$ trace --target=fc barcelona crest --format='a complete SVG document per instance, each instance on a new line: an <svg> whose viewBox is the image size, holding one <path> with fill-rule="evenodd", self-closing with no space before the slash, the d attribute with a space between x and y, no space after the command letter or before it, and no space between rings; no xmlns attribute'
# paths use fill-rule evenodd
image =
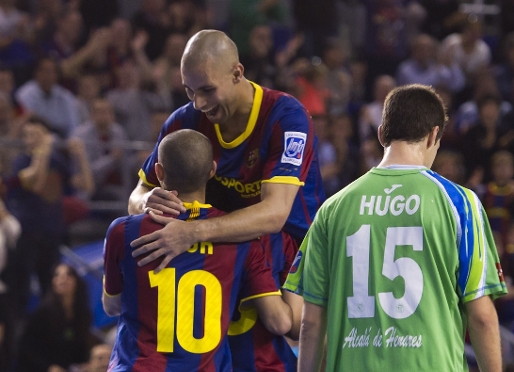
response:
<svg viewBox="0 0 514 372"><path fill-rule="evenodd" d="M247 161L247 167L250 168L254 166L258 160L259 158L259 148L252 150L249 153Z"/></svg>

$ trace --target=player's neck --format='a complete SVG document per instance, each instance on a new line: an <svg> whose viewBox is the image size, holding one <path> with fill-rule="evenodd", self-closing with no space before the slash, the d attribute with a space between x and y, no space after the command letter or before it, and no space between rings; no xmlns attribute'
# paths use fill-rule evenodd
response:
<svg viewBox="0 0 514 372"><path fill-rule="evenodd" d="M393 165L401 165L424 166L429 167L426 149L424 142L412 144L402 141L395 141L390 146L385 148L383 158L378 167L381 168Z"/></svg>
<svg viewBox="0 0 514 372"><path fill-rule="evenodd" d="M192 203L195 201L197 201L202 204L205 204L205 192L203 189L202 191L189 193L179 193L178 196L181 201L187 203Z"/></svg>
<svg viewBox="0 0 514 372"><path fill-rule="evenodd" d="M237 107L231 118L227 120L227 122L219 125L220 131L224 141L231 142L242 134L246 129L253 105L255 90L251 83L247 80L243 79L239 88L241 100L239 98Z"/></svg>

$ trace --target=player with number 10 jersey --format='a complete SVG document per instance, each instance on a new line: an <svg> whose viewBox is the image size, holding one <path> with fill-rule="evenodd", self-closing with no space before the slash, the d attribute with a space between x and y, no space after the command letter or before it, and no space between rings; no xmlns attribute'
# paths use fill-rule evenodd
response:
<svg viewBox="0 0 514 372"><path fill-rule="evenodd" d="M266 263L264 247L257 239L251 242L226 244L203 242L195 244L190 250L174 258L168 266L156 275L153 270L158 266L159 260L139 268L136 259L131 256L130 242L142 234L150 233L163 227L151 219L148 213L120 218L111 224L106 237L104 256L105 281L104 286L105 296L116 296L121 293L121 310L117 337L109 365L109 371L150 371L155 372L176 371L232 371L232 359L226 335L232 314L241 301L264 296L281 295ZM220 216L224 213L207 205L196 203L183 203L188 210L177 217L184 220L200 219Z"/></svg>
<svg viewBox="0 0 514 372"><path fill-rule="evenodd" d="M375 168L328 200L320 209L302 246L284 287L301 294L306 301L327 308L328 328L327 370L375 371L468 371L463 349L467 323L462 304L484 296L499 297L507 292L487 217L476 195L471 191L453 183L424 167L393 166L386 168Z"/></svg>

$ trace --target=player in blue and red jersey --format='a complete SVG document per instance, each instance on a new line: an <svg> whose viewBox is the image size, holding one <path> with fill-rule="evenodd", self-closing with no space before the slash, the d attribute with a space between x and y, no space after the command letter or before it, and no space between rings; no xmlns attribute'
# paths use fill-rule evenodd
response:
<svg viewBox="0 0 514 372"><path fill-rule="evenodd" d="M204 133L213 143L215 160L219 163L215 176L207 185L207 202L230 214L222 217L185 224L179 221L152 214L152 218L166 225L163 229L138 239L131 244L141 247L134 251L134 255L152 252L139 262L145 264L162 255L166 256L158 269L197 241L242 241L282 231L290 235L289 243L295 251L308 228L318 208L325 199L317 158L317 141L309 114L296 99L284 93L261 87L246 80L243 67L239 62L236 46L223 32L206 30L195 34L187 44L181 67L184 86L192 102L176 110L164 124L160 137L182 128L191 128ZM129 213L139 213L145 210L168 213L181 212L180 195L157 188L153 167L157 155L155 150L140 170L140 182L132 194L129 203ZM271 358L270 350L283 350L279 347L254 349L254 358L246 358L252 370L256 367L252 360L295 360L286 345L286 357L278 356ZM279 273L291 264L284 259L274 261L273 273ZM291 248L280 246L276 248L270 247L273 252L269 257ZM284 362L281 370L294 371L284 366ZM236 342L239 347L244 343Z"/></svg>
<svg viewBox="0 0 514 372"><path fill-rule="evenodd" d="M132 256L131 241L139 236L163 228L148 215L140 214L117 219L111 224L106 237L104 257L105 275L103 301L106 312L111 315L120 314L117 337L109 365L109 371L232 371L231 356L226 335L232 313L239 303L243 307L250 300L270 330L282 335L292 327L292 309L282 301L266 261L264 247L258 240L236 244L203 242L196 244L156 275L157 261L141 267ZM183 130L167 136L159 145L159 163L156 167L159 181L163 188L171 187L180 191L187 210L176 218L188 221L219 216L222 212L203 203L205 198L205 183L215 170L210 143L206 137L195 131Z"/></svg>

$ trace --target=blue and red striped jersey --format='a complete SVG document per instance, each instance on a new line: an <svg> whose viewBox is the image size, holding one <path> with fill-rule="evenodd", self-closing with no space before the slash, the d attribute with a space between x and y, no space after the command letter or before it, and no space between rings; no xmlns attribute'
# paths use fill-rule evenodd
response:
<svg viewBox="0 0 514 372"><path fill-rule="evenodd" d="M158 153L157 148L161 139L171 132L184 128L197 130L207 136L213 145L214 159L218 164L216 175L208 182L206 202L221 210L229 212L258 203L261 199L261 183L265 182L301 185L284 229L298 239L303 239L319 207L325 199L317 155L317 140L309 114L297 100L288 94L264 88L252 83L255 88L254 102L245 132L229 144L223 140L218 125L211 123L201 111L195 110L192 102L176 110L165 123L153 152L145 162L139 173L141 180L150 187L158 186L158 182L154 168Z"/></svg>
<svg viewBox="0 0 514 372"><path fill-rule="evenodd" d="M255 309L246 309L234 313L229 329L229 342L232 354L234 372L255 372L259 371L276 372L297 372L297 359L291 348L284 337L272 334L265 327L258 317ZM263 237L259 240L265 246L266 260L272 269L273 277L277 286L282 287L298 250L298 244L288 233L282 232Z"/></svg>
<svg viewBox="0 0 514 372"><path fill-rule="evenodd" d="M139 237L162 228L147 215L120 217L112 223L107 232L104 250L104 290L107 296L121 295L122 308L118 323L117 337L109 365L109 371L232 371L232 360L226 335L228 330L231 316L240 300L269 295L280 295L267 263L263 245L257 240L249 242L228 244L204 242L198 243L171 261L169 265L158 274L152 272L159 265L159 259L140 268L137 264L140 258L133 258L130 242ZM192 206L184 203L189 210L177 217L184 220L209 218L221 215L220 211L195 202Z"/></svg>

